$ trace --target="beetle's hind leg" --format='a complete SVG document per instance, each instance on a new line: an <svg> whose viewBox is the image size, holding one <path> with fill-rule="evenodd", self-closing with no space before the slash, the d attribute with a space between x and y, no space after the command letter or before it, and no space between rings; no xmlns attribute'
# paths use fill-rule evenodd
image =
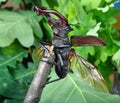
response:
<svg viewBox="0 0 120 103"><path fill-rule="evenodd" d="M48 84L61 80L61 78L57 78L59 79L52 80L47 82L46 84Z"/></svg>
<svg viewBox="0 0 120 103"><path fill-rule="evenodd" d="M40 45L45 51L45 52L50 53L50 52L46 46L45 45L51 46L51 44L43 41L39 41ZM59 54L59 60L60 58L61 65L58 64L54 61L54 62L43 60L45 59L40 60L43 62L47 62L46 63L58 66L61 66L62 65L63 67L63 62L61 56ZM63 78L59 78L49 81L50 79L50 77L49 77L46 82L46 84L48 84L61 80Z"/></svg>

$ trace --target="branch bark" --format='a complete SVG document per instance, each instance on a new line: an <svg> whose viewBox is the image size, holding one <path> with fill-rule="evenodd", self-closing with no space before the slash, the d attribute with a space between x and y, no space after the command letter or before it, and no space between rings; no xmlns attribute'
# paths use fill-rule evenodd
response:
<svg viewBox="0 0 120 103"><path fill-rule="evenodd" d="M114 72L114 79L112 89L111 88L110 93L120 95L120 73L119 75L117 68Z"/></svg>
<svg viewBox="0 0 120 103"><path fill-rule="evenodd" d="M23 103L38 103L40 101L42 92L44 87L45 87L49 73L50 73L50 70L52 66L52 64L54 61L54 55L51 53L45 52L43 57L42 60L44 60L40 62L38 69L36 73L30 86L24 101ZM51 46L50 50L51 48L51 52L53 48ZM51 63L44 62L47 61Z"/></svg>

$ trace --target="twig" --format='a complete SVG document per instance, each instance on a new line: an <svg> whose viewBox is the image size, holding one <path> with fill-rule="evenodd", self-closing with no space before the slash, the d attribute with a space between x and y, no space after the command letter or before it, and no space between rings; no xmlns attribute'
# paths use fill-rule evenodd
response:
<svg viewBox="0 0 120 103"><path fill-rule="evenodd" d="M117 68L114 70L114 79L113 83L112 88L110 91L110 93L120 95L120 75Z"/></svg>
<svg viewBox="0 0 120 103"><path fill-rule="evenodd" d="M43 89L45 87L48 76L50 72L50 68L52 67L52 62L54 61L54 55L51 53L45 52L45 53L42 59L43 61L41 61L39 65L38 70L35 75L33 80L28 91L24 101L23 103L38 103L40 100ZM50 51L54 50L53 49L53 47L49 48ZM46 61L51 62L51 64L46 62L43 62Z"/></svg>

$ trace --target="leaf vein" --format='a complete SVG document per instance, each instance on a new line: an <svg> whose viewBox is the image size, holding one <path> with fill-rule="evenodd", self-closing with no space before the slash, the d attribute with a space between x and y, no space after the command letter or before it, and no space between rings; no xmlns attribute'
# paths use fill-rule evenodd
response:
<svg viewBox="0 0 120 103"><path fill-rule="evenodd" d="M0 64L0 66L1 66L5 65L19 57L21 57L21 55L22 55L26 52L22 52L18 55L17 55L11 59L9 59L6 61Z"/></svg>
<svg viewBox="0 0 120 103"><path fill-rule="evenodd" d="M81 88L77 86L77 85L69 74L68 75L69 77L73 83L80 93L83 99L84 103L87 103L84 95L83 94L81 89L79 89Z"/></svg>

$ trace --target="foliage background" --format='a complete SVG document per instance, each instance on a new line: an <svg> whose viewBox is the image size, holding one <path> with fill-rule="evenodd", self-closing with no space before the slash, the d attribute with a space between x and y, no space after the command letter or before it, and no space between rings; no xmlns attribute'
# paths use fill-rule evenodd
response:
<svg viewBox="0 0 120 103"><path fill-rule="evenodd" d="M114 0L96 0L80 0L34 0L36 1L30 0L12 0L12 4L19 5L19 10L13 10L9 7L3 9L3 6L7 0L0 0L1 5L0 14L0 85L0 103L21 103L23 100L33 77L36 71L38 64L32 55L33 47L35 48L39 46L38 40L44 40L49 41L52 37L52 32L45 18L41 16L36 16L32 10L32 5L40 5L57 10L65 16L68 20L70 24L80 23L80 26L73 26L74 31L70 32L68 36L77 35L93 35L98 36L104 40L108 44L104 47L79 47L75 48L82 56L98 67L99 71L101 72L107 83L108 88L111 89L112 84L109 78L112 73L114 68L117 68L120 74L120 44L119 37L120 39L119 29L119 25L113 25L116 21L115 15L119 13L120 11L119 9L113 10L113 4ZM120 100L120 96L112 95L101 92L85 83L82 79L78 79L72 75L70 73L66 79L58 82L59 83L54 83L46 87L45 88L41 102L48 103L56 103L62 102L71 103L81 101L81 103L89 103L91 100L91 103L99 103L103 102L108 103L118 103ZM54 74L53 72L52 78ZM95 99L93 100L93 96Z"/></svg>

